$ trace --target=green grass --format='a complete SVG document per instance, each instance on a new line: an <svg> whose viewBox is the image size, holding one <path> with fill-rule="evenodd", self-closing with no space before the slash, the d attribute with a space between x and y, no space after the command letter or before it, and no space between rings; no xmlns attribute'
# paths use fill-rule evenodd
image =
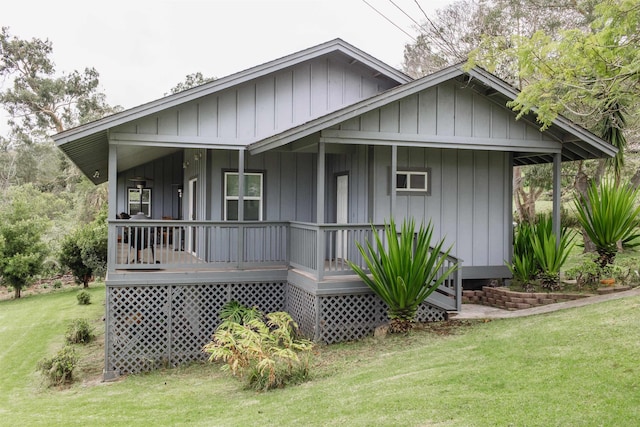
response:
<svg viewBox="0 0 640 427"><path fill-rule="evenodd" d="M101 318L104 287L91 288L93 305L79 306L72 291L30 297L21 301L0 301L0 425L14 426L161 425L214 426L287 425L334 426L508 426L636 426L640 415L640 298L630 298L534 317L494 321L458 328L453 335L441 335L428 331L417 331L406 337L392 337L380 341L372 339L320 348L316 359L313 380L299 386L261 394L243 389L239 382L222 374L217 365L197 364L182 368L131 376L112 383L91 382L98 372L88 368L80 374L83 380L66 389L47 389L34 369L37 361L59 349L68 320L87 315ZM88 352L89 365L97 364Z"/></svg>

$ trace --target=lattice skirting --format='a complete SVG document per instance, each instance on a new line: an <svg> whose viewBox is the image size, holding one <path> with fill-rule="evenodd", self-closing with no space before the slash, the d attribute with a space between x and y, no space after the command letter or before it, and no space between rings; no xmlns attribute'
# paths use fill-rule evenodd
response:
<svg viewBox="0 0 640 427"><path fill-rule="evenodd" d="M105 377L151 370L164 366L175 366L190 361L207 358L201 348L208 342L219 323L218 313L223 304L230 300L235 300L247 306L258 306L263 312L284 311L285 293L285 282L267 283L195 284L132 286L107 286L106 340L105 345Z"/></svg>
<svg viewBox="0 0 640 427"><path fill-rule="evenodd" d="M223 304L231 300L235 300L247 306L256 306L265 313L284 310L288 311L299 325L302 333L309 338L330 344L343 341L360 339L371 334L378 325L387 322L386 305L373 294L318 296L286 282L265 283L195 284L107 286L106 340L105 345L105 379L124 373L135 373L167 366L176 366L190 361L206 359L201 347L208 343L219 322L218 313ZM418 321L440 321L446 319L446 312L425 303L418 309Z"/></svg>
<svg viewBox="0 0 640 427"><path fill-rule="evenodd" d="M388 322L387 312L388 306L373 293L324 296L315 296L304 290L288 283L287 290L287 310L299 325L302 332L316 341L330 344L343 341L356 340L372 334L376 327ZM416 315L416 321L423 322L444 321L447 317L446 311L423 302L420 306Z"/></svg>

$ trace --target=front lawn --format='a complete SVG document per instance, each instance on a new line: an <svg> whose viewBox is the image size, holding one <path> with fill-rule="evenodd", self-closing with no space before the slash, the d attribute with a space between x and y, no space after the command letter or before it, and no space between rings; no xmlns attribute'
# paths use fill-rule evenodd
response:
<svg viewBox="0 0 640 427"><path fill-rule="evenodd" d="M60 348L67 323L72 318L90 316L100 328L105 287L93 287L91 306L76 305L75 290L34 296L17 301L0 301L0 425L42 426L132 425L255 426L285 425L350 426L418 426L433 425L462 426L637 425L640 419L640 325L640 296L534 317L463 324L448 330L441 328L416 331L407 336L319 347L312 380L299 386L265 393L243 390L240 383L220 372L218 366L202 364L124 378L112 383L95 382L101 349L97 343L86 352L80 381L65 389L47 389L35 369L36 362Z"/></svg>

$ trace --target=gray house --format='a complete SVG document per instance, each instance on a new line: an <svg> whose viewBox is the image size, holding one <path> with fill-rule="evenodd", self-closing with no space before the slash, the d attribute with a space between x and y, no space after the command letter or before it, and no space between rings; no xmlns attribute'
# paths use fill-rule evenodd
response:
<svg viewBox="0 0 640 427"><path fill-rule="evenodd" d="M390 217L433 220L436 236L453 245L450 261L463 265L420 309L421 320L439 320L460 307L461 280L509 277L503 261L510 259L512 235L512 170L515 165L553 162L558 195L560 162L614 156L616 148L560 117L543 133L530 116L517 121L505 103L516 96L515 89L483 70L453 66L416 81L339 39L258 66L55 135L57 144L94 184L109 181L109 258L107 279L105 376L150 369L159 364L176 364L202 357L200 350L218 324L217 311L230 298L266 311L288 310L309 337L329 343L360 338L385 320L385 307L351 271L345 260L362 264L354 242L363 242ZM556 219L560 200L555 197Z"/></svg>

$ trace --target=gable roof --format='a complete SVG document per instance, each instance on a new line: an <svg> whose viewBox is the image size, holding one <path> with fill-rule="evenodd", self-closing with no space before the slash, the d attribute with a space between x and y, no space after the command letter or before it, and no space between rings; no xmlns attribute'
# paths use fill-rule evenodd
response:
<svg viewBox="0 0 640 427"><path fill-rule="evenodd" d="M388 90L384 92L275 135L249 145L248 149L253 154L275 149L356 117L452 79L464 80L465 85L491 99L497 104L506 109L506 102L517 98L518 90L492 74L478 67L465 71L461 63L446 68L422 78ZM546 132L562 143L562 160L576 160L607 157L613 157L618 151L615 147L593 134L563 117L558 116ZM513 159L515 164L523 164L546 163L554 160L551 154L521 153ZM531 113L521 119L529 122L537 127L534 114Z"/></svg>
<svg viewBox="0 0 640 427"><path fill-rule="evenodd" d="M411 81L410 77L340 39L330 41L219 79L207 83L115 114L93 122L64 131L52 136L58 146L81 170L89 179L98 184L107 180L106 172L108 164L108 133L111 128L226 89L266 75L327 54L341 54L374 70L376 75L399 84ZM95 175L95 171L105 171Z"/></svg>

